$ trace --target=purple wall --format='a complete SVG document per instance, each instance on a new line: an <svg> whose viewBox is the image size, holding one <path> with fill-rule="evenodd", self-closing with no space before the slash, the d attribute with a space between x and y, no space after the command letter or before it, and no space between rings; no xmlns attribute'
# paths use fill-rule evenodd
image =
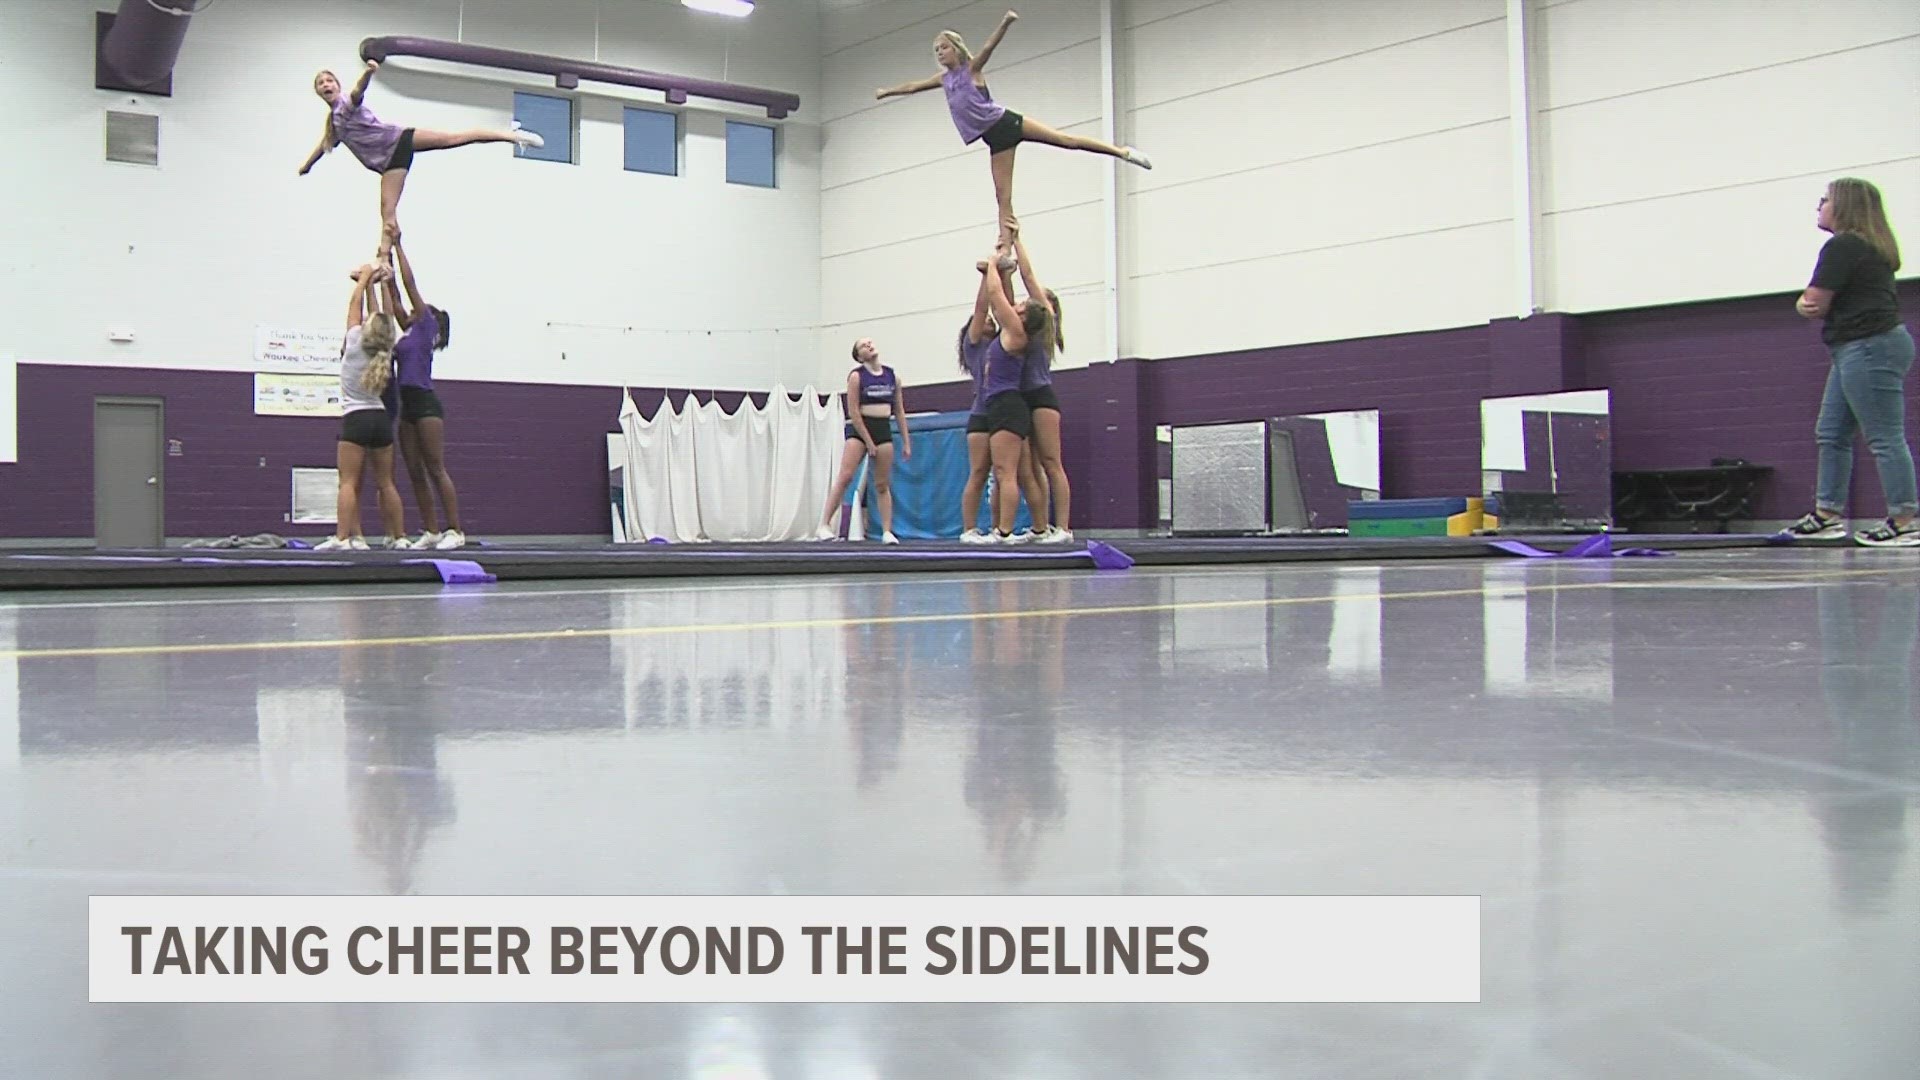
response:
<svg viewBox="0 0 1920 1080"><path fill-rule="evenodd" d="M166 531L171 536L221 536L262 532L322 536L325 526L288 526L290 467L327 467L334 459L338 419L255 416L251 373L20 364L18 368L18 464L0 464L0 537L92 537L92 402L99 395L158 397L164 400L166 436L181 443L181 455L166 460ZM459 488L465 525L477 536L545 534L600 535L608 531L605 431L617 431L621 392L618 388L443 382L438 387L448 410L446 454L449 471ZM643 413L652 414L667 391L635 388L633 398ZM403 467L395 467L411 531L420 527ZM379 535L378 517L369 500L363 516L369 535ZM717 395L726 408L736 407L743 394L701 392L701 400Z"/></svg>
<svg viewBox="0 0 1920 1080"><path fill-rule="evenodd" d="M1795 518L1809 504L1815 460L1811 429L1828 363L1816 328L1793 315L1789 295L1574 317L1551 314L1463 329L1151 361L1128 360L1056 372L1076 527L1145 528L1155 523L1156 425L1222 422L1367 408L1380 409L1383 497L1469 495L1479 491L1479 402L1483 397L1594 388L1611 389L1614 469L1702 467L1716 457L1741 457L1776 470L1757 511L1765 519ZM0 537L91 537L92 399L101 394L164 397L168 436L183 442L183 456L167 460L167 531L178 537L286 530L288 466L330 464L336 421L253 416L250 374L20 364L19 464L0 466ZM459 486L469 529L477 535L603 534L607 528L603 431L616 428L617 388L447 382L449 468ZM970 391L957 381L907 388L914 411L965 410ZM1855 516L1864 519L1883 510L1877 479L1863 448L1855 474ZM1904 310L1920 313L1920 280L1900 287ZM666 391L634 390L641 410L651 413ZM1920 434L1920 394L1909 395L1909 430ZM717 395L731 409L742 394Z"/></svg>
<svg viewBox="0 0 1920 1080"><path fill-rule="evenodd" d="M1595 386L1611 387L1615 470L1709 466L1714 457L1740 457L1775 469L1756 510L1762 519L1795 518L1811 507L1815 470L1814 424L1829 365L1817 326L1793 315L1790 295L1590 316L1582 320L1587 377ZM1877 478L1863 446L1857 449L1852 514L1862 520L1885 511ZM1920 280L1899 287L1910 330L1920 324ZM1920 436L1920 400L1909 377L1908 439Z"/></svg>

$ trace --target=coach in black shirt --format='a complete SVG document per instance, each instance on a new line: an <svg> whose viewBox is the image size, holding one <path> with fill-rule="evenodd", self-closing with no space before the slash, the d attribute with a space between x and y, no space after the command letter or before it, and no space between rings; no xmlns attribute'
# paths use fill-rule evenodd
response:
<svg viewBox="0 0 1920 1080"><path fill-rule="evenodd" d="M1916 357L1913 337L1901 321L1893 277L1901 263L1896 239L1888 224L1880 191L1866 180L1845 177L1831 183L1819 204L1817 227L1832 234L1820 253L1811 282L1795 305L1803 318L1823 320L1823 338L1833 362L1816 426L1818 461L1815 510L1787 529L1792 537L1835 540L1847 536L1845 511L1856 435L1864 434L1872 451L1887 504L1887 521L1853 536L1863 546L1920 547L1920 529L1914 525L1917 506L1915 468L1906 436L1904 382Z"/></svg>

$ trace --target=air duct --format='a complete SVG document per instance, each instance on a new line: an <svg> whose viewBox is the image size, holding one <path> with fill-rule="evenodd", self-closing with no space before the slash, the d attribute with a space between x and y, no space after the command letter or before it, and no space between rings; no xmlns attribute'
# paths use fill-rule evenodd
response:
<svg viewBox="0 0 1920 1080"><path fill-rule="evenodd" d="M691 96L764 108L770 118L781 119L800 108L800 98L792 93L549 56L440 40L398 36L369 38L361 42L361 59L383 62L394 56L407 56L551 76L559 88L572 89L582 80L662 91L670 104L684 104Z"/></svg>
<svg viewBox="0 0 1920 1080"><path fill-rule="evenodd" d="M117 13L96 12L96 88L163 96L172 95L172 73L193 14L206 0L122 0Z"/></svg>

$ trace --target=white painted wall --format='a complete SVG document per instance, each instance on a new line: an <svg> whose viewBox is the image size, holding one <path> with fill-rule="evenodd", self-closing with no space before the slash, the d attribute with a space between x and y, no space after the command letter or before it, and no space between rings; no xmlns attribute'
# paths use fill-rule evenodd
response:
<svg viewBox="0 0 1920 1080"><path fill-rule="evenodd" d="M1366 0L1330 5L1251 0L1114 0L1119 142L1139 145L1154 157L1153 172L1047 147L1021 148L1015 205L1042 275L1066 301L1069 350L1055 365L1066 369L1115 354L1105 339L1106 169L1118 172L1120 356L1174 356L1478 323L1496 315L1510 290L1504 30L1501 0ZM953 379L951 339L972 303L973 263L993 242L994 205L984 148L962 149L937 92L876 104L872 89L930 73L933 34L953 26L978 45L1008 5L980 2L954 10L933 0L827 1L822 37L826 130L822 162L822 379L845 372L847 341L873 335L907 379ZM1092 0L1043 0L1015 6L1022 16L992 64L992 89L1010 107L1077 134L1102 133L1100 5ZM1382 276L1410 287L1379 288Z"/></svg>
<svg viewBox="0 0 1920 1080"><path fill-rule="evenodd" d="M1349 0L1340 4L1278 3L1268 0L1136 0L1125 7L1125 136L1153 154L1155 171L1124 175L1123 353L1146 356L1174 356L1475 324L1497 315L1511 284L1504 6L1499 0Z"/></svg>
<svg viewBox="0 0 1920 1080"><path fill-rule="evenodd" d="M1814 228L1816 205L1827 181L1840 175L1862 175L1878 184L1889 200L1895 230L1910 248L1920 241L1920 5L1908 0L1753 0L1737 3L1660 0L1562 0L1539 12L1544 232L1549 306L1568 312L1618 308L1792 290L1805 286L1824 235Z"/></svg>
<svg viewBox="0 0 1920 1080"><path fill-rule="evenodd" d="M993 57L986 79L996 99L1024 115L1069 133L1098 136L1101 121L1098 4L1090 0L1040 0L1020 4L893 0L853 4L827 0L822 27L824 136L821 163L821 324L817 378L839 385L852 365L848 348L857 337L872 337L907 385L958 378L954 339L971 310L979 279L973 264L989 255L997 237L997 213L986 148L962 145L939 90L876 102L874 89L936 74L933 39L941 29L956 29L976 52L1010 6L1022 16ZM1057 369L1081 366L1105 353L1102 288L1106 236L1101 169L1108 158L1042 146L1022 146L1016 164L1015 209L1041 280L1060 294L1066 314L1067 351L1054 361Z"/></svg>
<svg viewBox="0 0 1920 1080"><path fill-rule="evenodd" d="M697 13L665 0L624 3L589 0L337 0L325 4L219 3L192 21L170 99L108 93L92 88L94 7L83 0L9 0L0 50L0 94L9 102L11 151L0 157L0 189L9 193L8 258L0 272L9 317L0 320L0 349L24 361L246 369L255 325L330 328L343 318L348 268L371 255L378 227L378 181L340 148L303 179L295 173L325 121L309 79L322 66L356 78L358 42L371 35L415 34L604 61L797 92L803 106L780 127L777 191L725 184L724 118L735 106L695 99L683 113L683 172L675 179L623 171L621 104L659 104L662 94L582 84L575 166L517 159L506 145L472 147L421 156L401 207L401 221L427 297L454 312L457 339L436 367L449 379L746 388L803 384L812 372L819 289L818 166L819 54L816 0L771 0L746 21ZM398 58L377 76L368 100L381 117L412 126L451 129L508 124L514 87L554 92L551 80ZM105 163L101 151L106 108L157 112L162 118L160 168ZM108 328L134 330L132 345L109 344Z"/></svg>
<svg viewBox="0 0 1920 1080"><path fill-rule="evenodd" d="M1505 0L1114 0L1118 137L1152 153L1155 171L1118 167L1119 356L1169 357L1472 325L1512 314L1516 281L1509 83ZM1540 300L1543 309L1576 312L1724 298L1800 287L1823 238L1810 225L1821 185L1836 174L1868 175L1889 194L1898 233L1920 235L1920 70L1920 6L1903 0L1760 0L1753 4L1659 0L1537 0L1533 45ZM1007 5L919 0L823 0L822 378L841 375L851 339L871 334L908 378L952 379L951 339L972 295L971 263L992 237L992 203L984 150L961 148L937 94L876 104L872 88L929 73L933 33L951 25L978 44ZM1068 288L1069 368L1107 354L1101 317L1106 217L1104 159L1023 147L1017 201L1045 277ZM1097 135L1103 123L1097 0L1035 0L995 60L994 90L1008 104L1071 130Z"/></svg>

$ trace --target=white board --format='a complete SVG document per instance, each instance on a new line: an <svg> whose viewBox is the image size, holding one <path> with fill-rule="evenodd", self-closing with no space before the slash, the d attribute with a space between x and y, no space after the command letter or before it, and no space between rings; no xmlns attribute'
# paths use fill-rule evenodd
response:
<svg viewBox="0 0 1920 1080"><path fill-rule="evenodd" d="M255 326L254 365L256 371L315 373L338 375L345 334L344 329L316 330L271 327L259 325Z"/></svg>
<svg viewBox="0 0 1920 1080"><path fill-rule="evenodd" d="M339 417L343 415L339 375L275 373L256 373L254 377L254 412L258 415L315 417Z"/></svg>

